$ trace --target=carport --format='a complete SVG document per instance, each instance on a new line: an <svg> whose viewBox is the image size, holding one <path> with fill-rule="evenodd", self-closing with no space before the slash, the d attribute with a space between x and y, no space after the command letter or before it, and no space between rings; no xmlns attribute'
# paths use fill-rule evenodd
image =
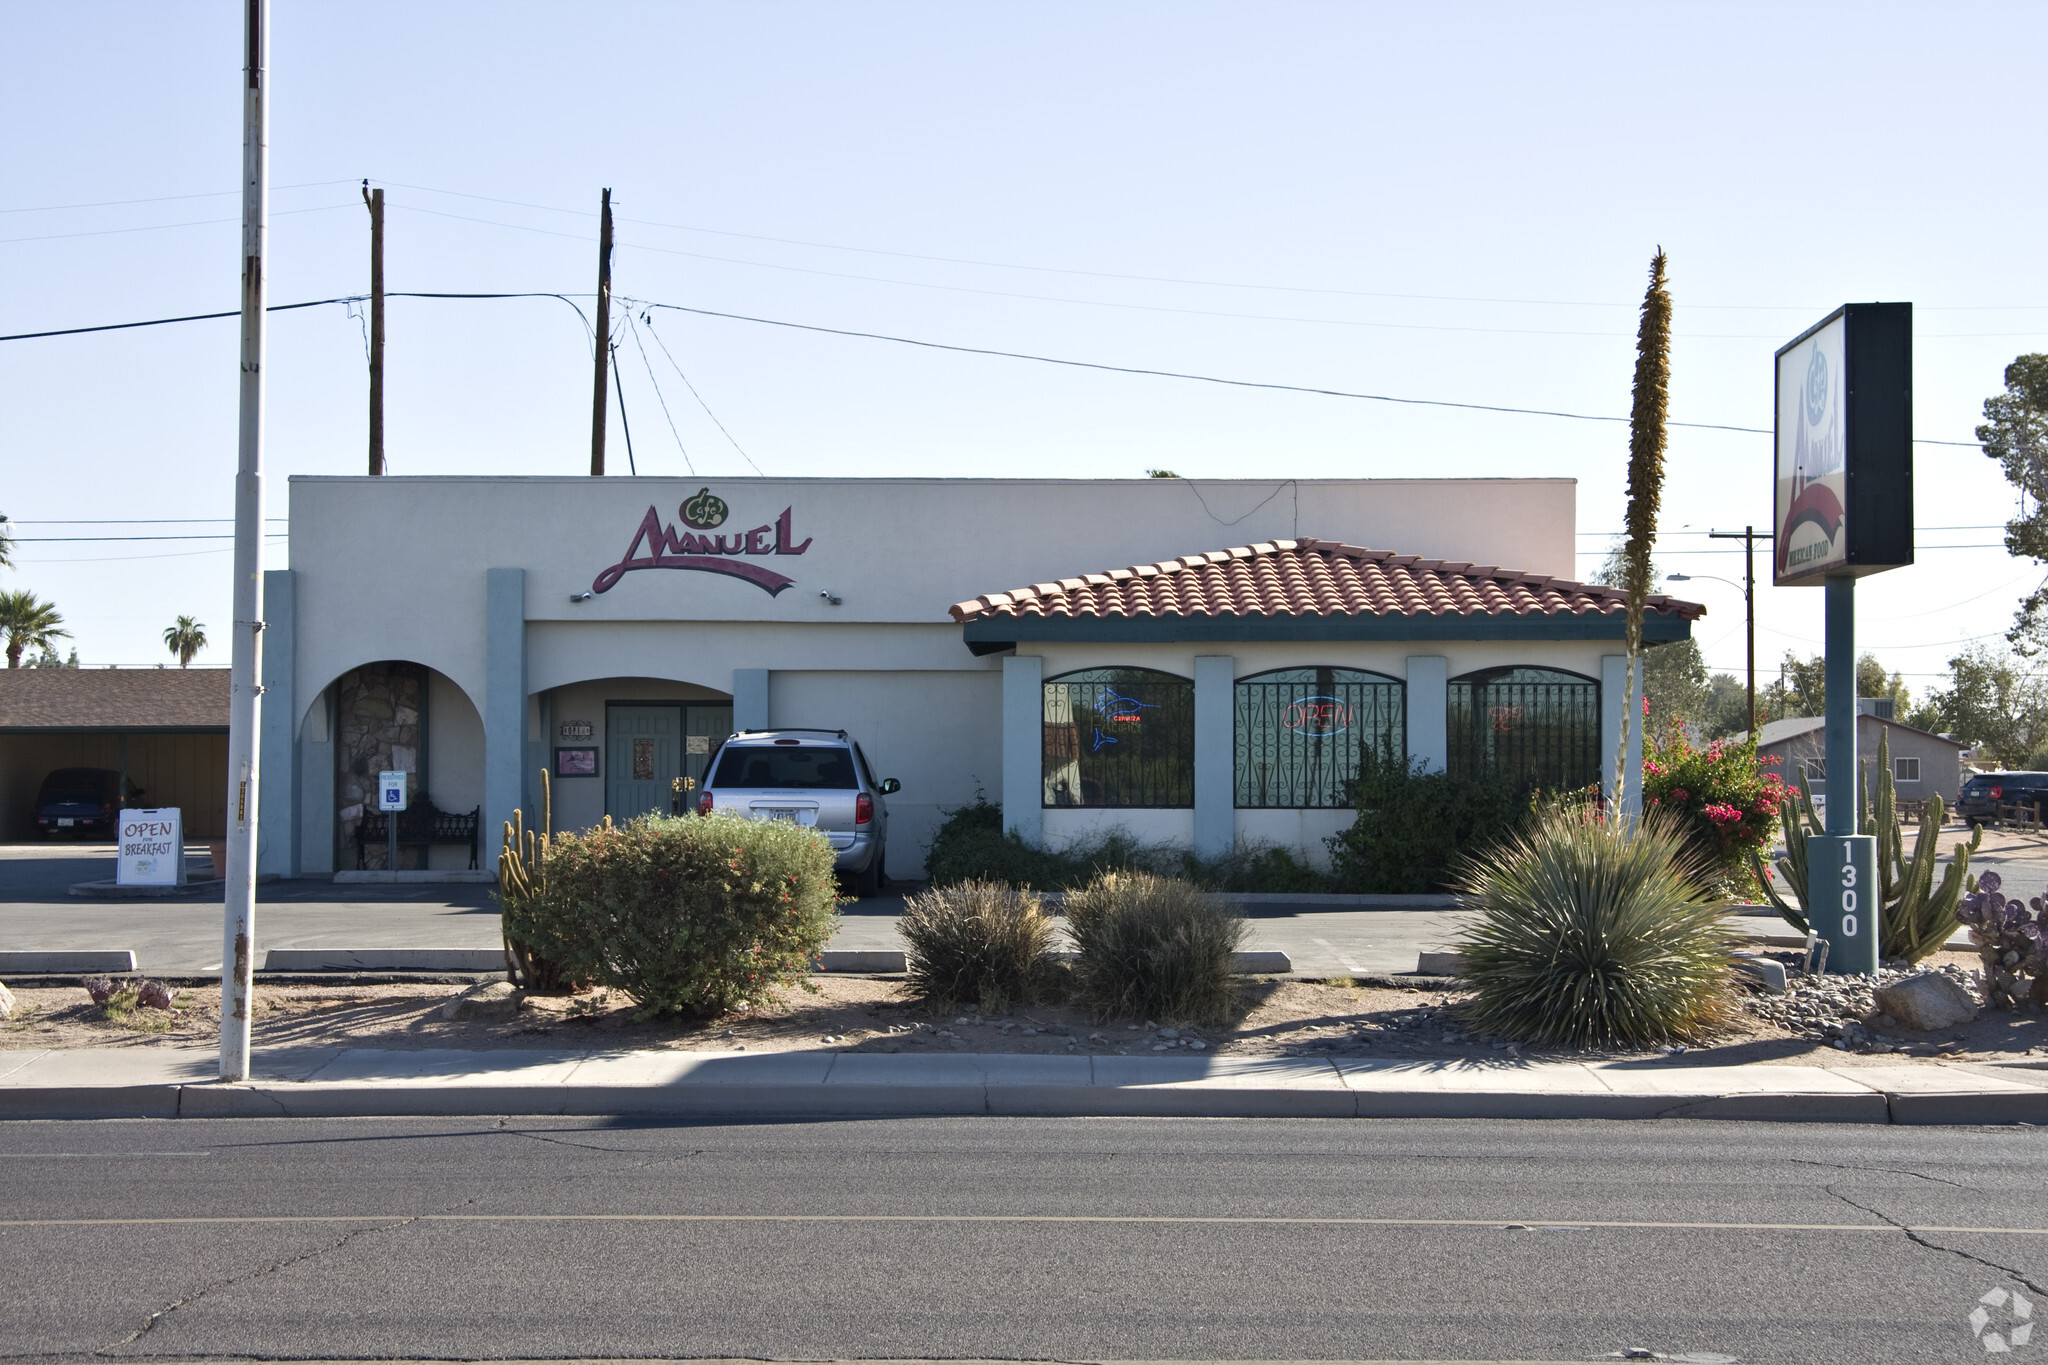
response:
<svg viewBox="0 0 2048 1365"><path fill-rule="evenodd" d="M42 778L56 768L101 767L121 772L142 789L146 805L181 807L186 837L200 841L225 837L229 679L227 669L0 669L0 838L15 840L34 838L34 803Z"/></svg>

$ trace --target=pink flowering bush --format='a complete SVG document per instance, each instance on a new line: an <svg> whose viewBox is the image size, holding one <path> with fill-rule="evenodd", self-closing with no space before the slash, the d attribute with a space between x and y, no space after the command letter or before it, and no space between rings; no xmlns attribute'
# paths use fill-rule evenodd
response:
<svg viewBox="0 0 2048 1365"><path fill-rule="evenodd" d="M1779 806L1785 794L1784 784L1771 769L1778 760L1757 755L1753 737L1717 740L1703 747L1695 746L1676 723L1652 740L1643 762L1643 791L1646 810L1664 811L1678 818L1692 843L1709 866L1725 895L1751 897L1757 892L1749 865L1750 853L1767 854L1777 826Z"/></svg>

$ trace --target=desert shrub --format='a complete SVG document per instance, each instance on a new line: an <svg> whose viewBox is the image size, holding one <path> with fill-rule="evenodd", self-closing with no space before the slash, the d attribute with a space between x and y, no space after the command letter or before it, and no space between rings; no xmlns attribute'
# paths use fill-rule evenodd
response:
<svg viewBox="0 0 2048 1365"><path fill-rule="evenodd" d="M1203 858L1181 845L1144 843L1122 829L1112 829L1057 849L1041 848L1002 830L1002 806L981 799L949 813L936 833L926 857L927 876L934 887L987 880L1043 890L1075 890L1107 872L1140 872L1190 881L1207 889L1244 892L1319 892L1333 889L1330 879L1278 845L1248 842L1217 858Z"/></svg>
<svg viewBox="0 0 2048 1365"><path fill-rule="evenodd" d="M1361 753L1358 773L1350 788L1351 802L1357 813L1352 826L1331 838L1332 874L1337 890L1403 895L1450 890L1460 858L1513 834L1528 818L1536 797L1510 778L1458 776L1398 757L1386 756L1369 746Z"/></svg>
<svg viewBox="0 0 2048 1365"><path fill-rule="evenodd" d="M94 1004L103 1006L123 988L107 975L96 975L83 978L80 983L86 991Z"/></svg>
<svg viewBox="0 0 2048 1365"><path fill-rule="evenodd" d="M703 817L643 816L624 826L603 825L587 833L555 835L548 850L545 885L524 909L533 933L569 976L624 991L639 1003L641 1018L663 1015L703 1018L764 1001L775 986L803 982L837 925L833 853L822 833L787 822L757 822L726 813Z"/></svg>
<svg viewBox="0 0 2048 1365"><path fill-rule="evenodd" d="M1232 960L1246 933L1246 922L1234 905L1209 899L1192 883L1140 873L1107 873L1067 896L1063 907L1077 953L1072 975L1078 992L1102 1017L1149 1017L1171 1022L1218 1023L1228 1014L1233 1003Z"/></svg>
<svg viewBox="0 0 2048 1365"><path fill-rule="evenodd" d="M1511 838L1466 863L1460 888L1477 915L1459 942L1475 997L1468 1011L1477 1026L1522 1040L1579 1047L1652 1044L1696 1040L1730 1019L1733 935L1724 920L1726 904L1702 890L1697 854L1682 823L1659 813L1617 824L1585 809L1552 806Z"/></svg>
<svg viewBox="0 0 2048 1365"><path fill-rule="evenodd" d="M942 1010L973 1002L985 1013L999 1013L1014 1003L1033 1001L1046 983L1057 933L1054 921L1042 911L1037 895L1001 883L973 880L919 893L907 898L898 928L905 941L909 988L918 998Z"/></svg>

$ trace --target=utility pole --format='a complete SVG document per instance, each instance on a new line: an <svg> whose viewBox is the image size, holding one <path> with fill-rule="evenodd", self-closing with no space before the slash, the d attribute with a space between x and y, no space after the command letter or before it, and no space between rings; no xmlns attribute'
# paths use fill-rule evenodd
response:
<svg viewBox="0 0 2048 1365"><path fill-rule="evenodd" d="M238 466L236 477L228 810L228 861L224 883L224 927L219 1074L223 1081L246 1081L250 1071L254 936L254 897L258 825L258 778L262 609L262 475L265 254L267 231L267 76L269 0L245 0L244 148Z"/></svg>
<svg viewBox="0 0 2048 1365"><path fill-rule="evenodd" d="M607 397L607 365L609 358L609 314L613 228L609 187L602 191L599 271L594 344L595 360L595 375L591 456L591 475L602 476L605 472L606 401Z"/></svg>
<svg viewBox="0 0 2048 1365"><path fill-rule="evenodd" d="M365 179L362 189L371 219L371 278L369 368L369 428L368 473L374 477L385 474L383 384L385 336L384 227L384 189L370 190Z"/></svg>
<svg viewBox="0 0 2048 1365"><path fill-rule="evenodd" d="M1708 537L1720 539L1742 539L1745 543L1746 564L1744 585L1747 621L1748 706L1748 729L1753 736L1758 732L1756 702L1755 607L1754 545L1758 538L1770 543L1775 538L1769 533L1759 536L1752 526L1746 526L1742 533L1710 531Z"/></svg>

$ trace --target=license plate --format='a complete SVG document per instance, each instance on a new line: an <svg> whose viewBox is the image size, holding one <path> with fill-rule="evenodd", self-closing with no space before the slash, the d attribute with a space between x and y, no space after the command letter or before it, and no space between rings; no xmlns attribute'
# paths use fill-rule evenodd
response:
<svg viewBox="0 0 2048 1365"><path fill-rule="evenodd" d="M756 819L791 822L806 827L814 827L817 819L817 811L808 809L774 808L755 811Z"/></svg>
<svg viewBox="0 0 2048 1365"><path fill-rule="evenodd" d="M59 817L56 823L61 828L65 828L72 827L75 823L73 818L65 818Z"/></svg>

